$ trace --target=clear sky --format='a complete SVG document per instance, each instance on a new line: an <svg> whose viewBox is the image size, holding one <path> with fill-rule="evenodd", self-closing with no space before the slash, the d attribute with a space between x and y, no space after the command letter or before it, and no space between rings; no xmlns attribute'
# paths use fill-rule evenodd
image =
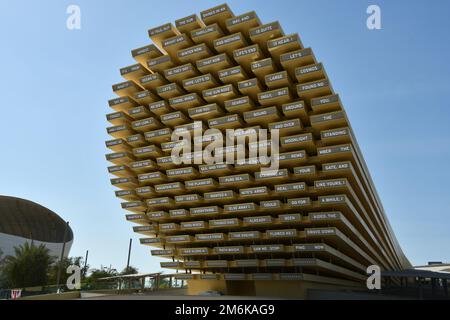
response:
<svg viewBox="0 0 450 320"><path fill-rule="evenodd" d="M223 2L210 0L129 0L125 1L99 0L0 0L0 105L0 194L22 197L35 201L53 210L69 221L74 231L75 241L71 254L82 256L90 250L90 266L111 265L119 269L125 268L129 237L134 239L131 263L144 272L159 271L159 260L151 257L149 248L138 244L139 236L134 235L109 181L104 142L107 138L105 114L111 111L106 102L112 98L111 84L121 81L119 68L133 63L129 50L151 43L147 35L147 29L200 11ZM287 34L298 32L304 45L312 47L318 59L323 62L336 92L340 94L390 221L401 245L413 264L423 264L431 260L450 261L450 105L448 97L450 86L449 1L355 1L326 0L298 1L229 0L228 3L237 15L254 9L265 24L279 19ZM379 4L382 14L382 30L369 31L366 26L366 10L369 4ZM71 4L79 5L82 13L82 30L70 31L66 28L66 7Z"/></svg>

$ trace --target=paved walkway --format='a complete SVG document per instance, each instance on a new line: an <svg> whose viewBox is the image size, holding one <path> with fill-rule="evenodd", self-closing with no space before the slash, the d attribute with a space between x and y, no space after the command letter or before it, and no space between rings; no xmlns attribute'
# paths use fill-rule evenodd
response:
<svg viewBox="0 0 450 320"><path fill-rule="evenodd" d="M143 294L125 295L113 295L90 293L81 293L81 300L220 300L277 300L280 298L268 298L254 297L232 296L220 296L216 297L212 296L190 296L181 294L177 294L172 292L157 291L159 292L151 292Z"/></svg>

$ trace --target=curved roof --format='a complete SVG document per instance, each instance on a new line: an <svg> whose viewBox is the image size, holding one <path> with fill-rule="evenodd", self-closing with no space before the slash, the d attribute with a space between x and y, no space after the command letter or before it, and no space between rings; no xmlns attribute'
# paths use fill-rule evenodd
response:
<svg viewBox="0 0 450 320"><path fill-rule="evenodd" d="M426 270L436 272L445 272L450 273L450 264L433 264L431 265L414 267L414 269L419 270Z"/></svg>
<svg viewBox="0 0 450 320"><path fill-rule="evenodd" d="M0 233L12 235L39 241L43 242L60 243L64 242L65 221L52 211L38 204L27 200L5 196L0 196ZM73 233L70 226L66 237L66 241L73 241Z"/></svg>

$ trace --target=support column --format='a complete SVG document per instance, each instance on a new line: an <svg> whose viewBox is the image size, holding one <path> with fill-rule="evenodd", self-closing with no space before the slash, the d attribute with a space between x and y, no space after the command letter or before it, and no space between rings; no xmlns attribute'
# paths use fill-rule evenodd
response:
<svg viewBox="0 0 450 320"><path fill-rule="evenodd" d="M422 278L419 277L418 280L419 284L418 282L419 286L419 299L421 299L422 301L423 297L423 291L422 282Z"/></svg>
<svg viewBox="0 0 450 320"><path fill-rule="evenodd" d="M435 278L431 278L431 282L432 294L432 298L435 298L436 292L436 280Z"/></svg>
<svg viewBox="0 0 450 320"><path fill-rule="evenodd" d="M443 283L444 294L447 299L449 297L448 288L448 280L446 279L442 279Z"/></svg>
<svg viewBox="0 0 450 320"><path fill-rule="evenodd" d="M160 287L160 275L159 273L156 277L156 286L155 290L158 291L159 291Z"/></svg>

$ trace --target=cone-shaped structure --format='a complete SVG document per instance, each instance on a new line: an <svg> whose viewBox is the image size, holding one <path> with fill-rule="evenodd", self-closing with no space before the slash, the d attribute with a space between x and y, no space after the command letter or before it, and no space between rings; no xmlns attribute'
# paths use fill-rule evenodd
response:
<svg viewBox="0 0 450 320"><path fill-rule="evenodd" d="M114 164L108 170L116 177L110 181L119 188L115 195L125 200L121 207L131 212L126 219L137 224L133 231L146 235L140 242L153 247L152 255L169 259L162 267L177 270L176 277L188 281L192 293L210 290L239 294L302 296L307 288L332 286L356 287L365 285L366 270L369 265L378 265L383 270L400 270L410 266L401 249L389 224L338 94L333 89L322 63L317 61L312 49L303 45L298 34L285 34L279 22L262 23L254 11L235 16L227 5L221 5L191 16L148 30L152 44L131 51L136 63L120 70L125 81L112 86L118 97L108 102L113 112L106 117L111 124L107 131L115 138L105 143L112 153L105 157ZM215 150L215 156L222 156L222 162L208 163L203 152L214 141L223 148ZM241 128L251 129L236 131L223 142L215 134ZM270 155L272 162L266 163L260 155ZM183 163L179 164L173 154L181 154ZM181 135L180 141L174 140L174 133ZM271 172L261 170L273 165Z"/></svg>

